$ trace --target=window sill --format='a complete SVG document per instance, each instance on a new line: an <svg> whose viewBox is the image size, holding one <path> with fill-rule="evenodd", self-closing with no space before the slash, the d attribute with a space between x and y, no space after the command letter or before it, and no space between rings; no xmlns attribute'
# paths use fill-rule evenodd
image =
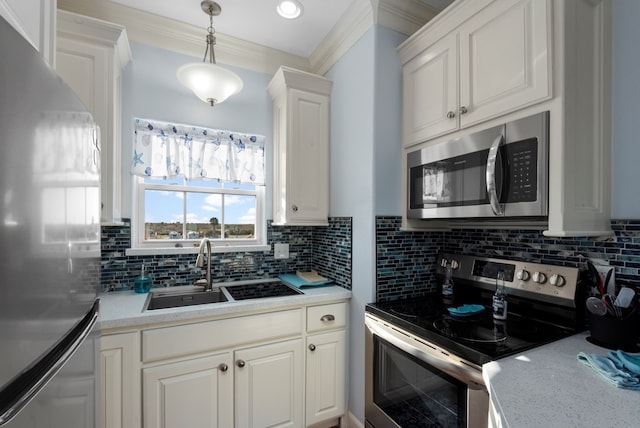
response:
<svg viewBox="0 0 640 428"><path fill-rule="evenodd" d="M159 247L155 248L151 247L145 248L132 248L126 249L125 254L128 256L162 255L185 254L197 254L200 248L196 247ZM244 246L212 246L212 253L224 253L247 252L263 252L272 250L270 245L246 245Z"/></svg>

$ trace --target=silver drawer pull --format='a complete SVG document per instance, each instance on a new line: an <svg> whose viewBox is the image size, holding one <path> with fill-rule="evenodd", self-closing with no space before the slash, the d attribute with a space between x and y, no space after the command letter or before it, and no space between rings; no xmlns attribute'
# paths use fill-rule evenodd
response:
<svg viewBox="0 0 640 428"><path fill-rule="evenodd" d="M335 320L335 316L331 314L327 314L325 315L324 315L319 319L323 322L328 322L333 321Z"/></svg>

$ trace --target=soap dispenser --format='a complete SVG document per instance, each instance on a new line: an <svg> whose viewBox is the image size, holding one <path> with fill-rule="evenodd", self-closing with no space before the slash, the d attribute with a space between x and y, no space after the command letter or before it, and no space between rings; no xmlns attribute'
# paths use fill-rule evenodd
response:
<svg viewBox="0 0 640 428"><path fill-rule="evenodd" d="M452 304L454 299L454 295L453 288L454 285L452 277L452 262L446 262L445 277L442 286L442 296L444 304Z"/></svg>
<svg viewBox="0 0 640 428"><path fill-rule="evenodd" d="M496 287L495 292L493 298L493 318L499 320L505 320L507 317L507 308L506 289L504 279L504 271L498 270L496 277Z"/></svg>
<svg viewBox="0 0 640 428"><path fill-rule="evenodd" d="M134 280L134 291L137 293L148 293L151 288L151 278L145 275L145 268L144 263L142 263L141 272L140 276Z"/></svg>

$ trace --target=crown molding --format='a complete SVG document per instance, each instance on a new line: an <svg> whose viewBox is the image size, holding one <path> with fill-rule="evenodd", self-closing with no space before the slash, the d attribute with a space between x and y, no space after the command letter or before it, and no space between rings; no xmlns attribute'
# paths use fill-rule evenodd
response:
<svg viewBox="0 0 640 428"><path fill-rule="evenodd" d="M414 33L437 15L439 11L426 5L418 0L372 0L372 3L377 3L377 7L373 8L377 11L375 23L409 36Z"/></svg>
<svg viewBox="0 0 640 428"><path fill-rule="evenodd" d="M282 51L236 38L225 34L217 33L216 60L221 63L271 75L275 73L281 65L304 71L312 72L323 75L376 23L410 36L438 13L418 0L355 0L309 58L289 54ZM191 56L201 58L204 54L206 32L201 28L109 1L65 0L56 0L59 9L119 24L125 27L129 40L139 43L169 50Z"/></svg>
<svg viewBox="0 0 640 428"><path fill-rule="evenodd" d="M129 40L146 45L157 47L192 56L202 58L205 50L206 44L205 40L206 32L201 28L108 1L64 0L58 0L58 8L64 10L119 24L126 28ZM282 51L245 41L225 34L217 33L216 56L216 62L271 75L282 65L306 71L310 70L309 60L299 56L288 54Z"/></svg>
<svg viewBox="0 0 640 428"><path fill-rule="evenodd" d="M373 13L369 0L355 0L310 57L311 68L316 74L324 75L366 32L374 24Z"/></svg>

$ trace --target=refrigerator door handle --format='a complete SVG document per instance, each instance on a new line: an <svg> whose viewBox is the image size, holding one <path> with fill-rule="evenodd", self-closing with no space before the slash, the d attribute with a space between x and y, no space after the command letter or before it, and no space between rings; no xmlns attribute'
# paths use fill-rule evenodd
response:
<svg viewBox="0 0 640 428"><path fill-rule="evenodd" d="M0 391L0 426L6 424L22 410L30 401L66 363L85 340L91 332L97 320L99 312L99 300L96 300L92 307L80 322L53 348L16 377Z"/></svg>

